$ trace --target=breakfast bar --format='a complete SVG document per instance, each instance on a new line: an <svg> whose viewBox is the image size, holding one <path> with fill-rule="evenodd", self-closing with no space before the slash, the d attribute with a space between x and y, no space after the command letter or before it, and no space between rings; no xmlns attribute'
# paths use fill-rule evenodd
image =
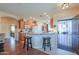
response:
<svg viewBox="0 0 79 59"><path fill-rule="evenodd" d="M31 36L32 38L32 42L33 48L42 48L43 41L43 37L50 37L51 39L50 43L51 41L51 47L55 47L53 48L57 47L57 34L55 33L30 33L28 34L27 35L27 36Z"/></svg>

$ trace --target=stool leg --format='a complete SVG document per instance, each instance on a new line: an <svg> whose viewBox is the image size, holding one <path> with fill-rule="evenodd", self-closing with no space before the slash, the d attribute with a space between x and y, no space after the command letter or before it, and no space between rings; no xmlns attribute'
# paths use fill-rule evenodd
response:
<svg viewBox="0 0 79 59"><path fill-rule="evenodd" d="M45 52L46 49L45 38L44 40L43 38L43 44L42 49L43 47Z"/></svg>
<svg viewBox="0 0 79 59"><path fill-rule="evenodd" d="M23 48L25 48L25 43L27 42L24 42Z"/></svg>
<svg viewBox="0 0 79 59"><path fill-rule="evenodd" d="M42 49L43 47L45 52L46 48L44 47L46 47L44 43L42 47Z"/></svg>
<svg viewBox="0 0 79 59"><path fill-rule="evenodd" d="M31 49L32 47L32 40L30 39Z"/></svg>
<svg viewBox="0 0 79 59"><path fill-rule="evenodd" d="M27 51L29 47L29 39L27 39Z"/></svg>
<svg viewBox="0 0 79 59"><path fill-rule="evenodd" d="M31 44L31 49L32 47L32 42Z"/></svg>
<svg viewBox="0 0 79 59"><path fill-rule="evenodd" d="M51 49L51 43L50 45L50 51Z"/></svg>
<svg viewBox="0 0 79 59"><path fill-rule="evenodd" d="M23 48L25 48L26 42L26 38L25 36L24 45L23 43Z"/></svg>
<svg viewBox="0 0 79 59"><path fill-rule="evenodd" d="M50 43L48 43L51 51L51 46L50 39L47 41Z"/></svg>
<svg viewBox="0 0 79 59"><path fill-rule="evenodd" d="M47 48L48 46L51 51L51 48L50 39L47 39Z"/></svg>
<svg viewBox="0 0 79 59"><path fill-rule="evenodd" d="M24 44L23 47L24 49Z"/></svg>
<svg viewBox="0 0 79 59"><path fill-rule="evenodd" d="M44 48L44 42L43 40L42 48Z"/></svg>
<svg viewBox="0 0 79 59"><path fill-rule="evenodd" d="M27 42L27 44L27 51L29 47L28 44Z"/></svg>
<svg viewBox="0 0 79 59"><path fill-rule="evenodd" d="M46 45L44 43L44 52L46 49Z"/></svg>

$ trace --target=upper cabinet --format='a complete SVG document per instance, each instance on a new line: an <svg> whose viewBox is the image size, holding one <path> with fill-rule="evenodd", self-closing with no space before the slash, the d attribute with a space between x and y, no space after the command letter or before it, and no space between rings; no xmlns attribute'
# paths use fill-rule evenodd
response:
<svg viewBox="0 0 79 59"><path fill-rule="evenodd" d="M52 29L54 25L54 21L52 17L50 20L50 25Z"/></svg>
<svg viewBox="0 0 79 59"><path fill-rule="evenodd" d="M33 27L37 25L37 21L35 20L29 20L25 19L21 19L18 21L19 25L19 29L22 30L26 28L29 28L31 31Z"/></svg>
<svg viewBox="0 0 79 59"><path fill-rule="evenodd" d="M20 20L19 21L19 29L24 29L25 25L25 23L22 19Z"/></svg>

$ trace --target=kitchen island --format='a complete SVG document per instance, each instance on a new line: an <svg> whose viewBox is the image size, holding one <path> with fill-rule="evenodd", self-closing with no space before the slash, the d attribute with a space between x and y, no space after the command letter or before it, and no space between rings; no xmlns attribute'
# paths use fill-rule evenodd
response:
<svg viewBox="0 0 79 59"><path fill-rule="evenodd" d="M45 37L49 36L51 38L50 42L51 40L51 47L57 47L57 34L55 33L29 33L25 35L27 36L31 36L32 38L32 42L33 48L42 48L43 41L43 37Z"/></svg>

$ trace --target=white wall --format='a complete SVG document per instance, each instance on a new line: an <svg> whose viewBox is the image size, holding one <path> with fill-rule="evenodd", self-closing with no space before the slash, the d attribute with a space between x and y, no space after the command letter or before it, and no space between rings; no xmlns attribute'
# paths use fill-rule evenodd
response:
<svg viewBox="0 0 79 59"><path fill-rule="evenodd" d="M62 10L62 9L58 12L53 15L54 20L62 20L72 18L77 15L79 15L79 5L76 6L71 8L70 6L68 9L66 9Z"/></svg>
<svg viewBox="0 0 79 59"><path fill-rule="evenodd" d="M5 33L5 38L8 38L10 36L10 32L9 25L0 24L0 33Z"/></svg>
<svg viewBox="0 0 79 59"><path fill-rule="evenodd" d="M5 16L13 17L14 18L18 19L18 17L17 16L6 12L0 11L0 17Z"/></svg>
<svg viewBox="0 0 79 59"><path fill-rule="evenodd" d="M8 38L10 35L10 25L12 24L16 24L17 26L17 21L16 20L18 19L17 16L4 12L0 11L0 33L5 33L5 37ZM6 18L5 19L5 17L6 17ZM10 17L10 18L9 19L9 17ZM11 20L13 21L10 21ZM18 35L17 34L17 36L18 36ZM18 40L18 39L17 38L17 40Z"/></svg>
<svg viewBox="0 0 79 59"><path fill-rule="evenodd" d="M33 32L40 33L44 32L42 30L42 25L43 27L44 23L47 23L49 27L48 26L48 30L50 30L50 19L38 19L37 22L37 27L36 25L33 29Z"/></svg>

